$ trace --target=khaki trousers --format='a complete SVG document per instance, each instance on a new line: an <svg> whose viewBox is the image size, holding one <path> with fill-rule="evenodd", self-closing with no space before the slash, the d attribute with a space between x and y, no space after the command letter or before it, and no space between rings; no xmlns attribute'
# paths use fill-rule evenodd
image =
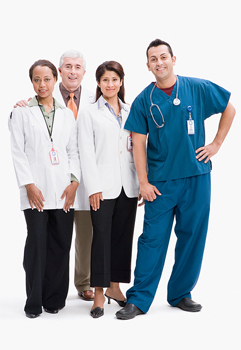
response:
<svg viewBox="0 0 241 350"><path fill-rule="evenodd" d="M88 290L94 290L90 286L90 258L91 254L92 234L92 225L90 211L86 210L87 211L82 210L80 211L75 211L74 218L75 229L76 233L75 244L75 274L74 281L76 289L79 293Z"/></svg>

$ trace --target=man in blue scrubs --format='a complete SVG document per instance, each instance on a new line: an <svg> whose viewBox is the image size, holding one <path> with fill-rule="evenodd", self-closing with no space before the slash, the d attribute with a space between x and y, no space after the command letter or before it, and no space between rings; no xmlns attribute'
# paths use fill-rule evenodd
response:
<svg viewBox="0 0 241 350"><path fill-rule="evenodd" d="M147 313L154 298L162 273L174 218L176 222L175 227L175 233L177 237L175 252L175 261L168 285L168 294L167 299L170 305L186 311L196 312L201 310L202 306L191 299L191 292L196 284L200 273L208 225L211 192L210 185L211 157L217 153L225 138L231 126L236 111L229 101L230 93L221 87L209 81L195 78L190 78L174 75L174 68L176 59L169 44L157 38L147 47L147 67L154 74L156 81L145 88L137 97L133 103L124 129L132 131L132 137L134 160L138 175L141 195L145 201L145 211L143 232L138 241L138 248L134 284L127 292L127 305L116 313L117 319L130 319L140 314ZM204 123L205 119L217 113L222 113L217 133L212 143L205 146L205 132Z"/></svg>

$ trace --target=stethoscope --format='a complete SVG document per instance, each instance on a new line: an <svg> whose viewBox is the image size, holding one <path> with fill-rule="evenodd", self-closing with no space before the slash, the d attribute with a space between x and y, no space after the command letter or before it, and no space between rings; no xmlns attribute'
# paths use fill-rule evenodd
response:
<svg viewBox="0 0 241 350"><path fill-rule="evenodd" d="M152 95L155 88L157 86L156 83L155 83L150 94L150 100L151 104L150 108L150 112L153 120L156 125L157 128L162 128L164 126L165 122L162 112L157 104L153 104L152 99ZM153 115L152 110L153 106L154 108L155 106L161 115L162 119L162 125L160 126L156 121ZM177 81L177 85L176 96L173 101L173 104L176 106L180 105L181 102L179 98L178 97L179 83L178 76L176 76Z"/></svg>

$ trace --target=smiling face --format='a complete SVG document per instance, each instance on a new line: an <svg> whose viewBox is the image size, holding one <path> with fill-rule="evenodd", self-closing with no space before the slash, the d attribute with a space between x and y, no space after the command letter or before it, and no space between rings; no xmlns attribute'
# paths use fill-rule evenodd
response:
<svg viewBox="0 0 241 350"><path fill-rule="evenodd" d="M148 51L148 59L147 66L149 70L153 73L156 78L157 82L157 84L163 85L164 83L168 87L174 84L176 79L174 73L173 68L176 62L176 58L175 56L171 57L171 55L166 45L160 45L156 47L151 47Z"/></svg>
<svg viewBox="0 0 241 350"><path fill-rule="evenodd" d="M52 71L49 67L45 66L36 66L33 70L32 81L33 87L35 91L41 100L49 99L47 98L52 98L52 92L53 92L56 81L56 79L53 75Z"/></svg>
<svg viewBox="0 0 241 350"><path fill-rule="evenodd" d="M64 57L62 67L59 68L60 75L62 78L62 83L67 90L71 92L72 92L79 88L79 86L80 86L86 71L84 70L83 65L83 59L81 58L74 58Z"/></svg>
<svg viewBox="0 0 241 350"><path fill-rule="evenodd" d="M100 88L104 98L107 101L112 98L116 98L122 84L122 81L119 76L115 71L110 71L106 70L104 74L101 77L99 82L97 82L97 83Z"/></svg>

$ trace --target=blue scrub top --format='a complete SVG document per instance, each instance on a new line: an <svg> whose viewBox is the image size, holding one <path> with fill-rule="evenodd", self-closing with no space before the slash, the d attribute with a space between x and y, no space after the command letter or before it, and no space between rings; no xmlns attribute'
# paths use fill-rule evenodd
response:
<svg viewBox="0 0 241 350"><path fill-rule="evenodd" d="M177 82L170 97L160 89L155 88L152 95L152 100L153 104L157 104L161 110L164 117L165 123L164 128L157 128L150 114L150 94L153 87L153 83L146 87L136 98L133 103L127 120L125 124L125 129L141 134L148 135L147 154L148 174L149 181L162 181L171 180L204 174L211 172L211 161L205 164L204 161L199 162L196 158L195 150L205 145L205 131L204 120L214 114L225 112L230 96L230 92L215 84L209 81L200 79L178 76L179 82L179 86L178 97L181 102L179 106L173 105L173 101L176 96ZM192 106L191 116L195 124L195 135L189 135L187 129L187 121L189 118L188 106ZM152 107L152 112L157 123L162 126L162 118L156 107Z"/></svg>

